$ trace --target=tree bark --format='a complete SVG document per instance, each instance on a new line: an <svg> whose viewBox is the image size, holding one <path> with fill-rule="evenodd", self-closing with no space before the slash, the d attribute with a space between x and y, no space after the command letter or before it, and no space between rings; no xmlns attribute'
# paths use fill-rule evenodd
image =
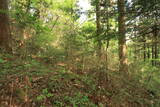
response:
<svg viewBox="0 0 160 107"><path fill-rule="evenodd" d="M154 52L155 56L155 67L157 65L158 53L158 47L156 41L154 45L155 45L155 49L154 51L155 53Z"/></svg>
<svg viewBox="0 0 160 107"><path fill-rule="evenodd" d="M148 49L147 54L149 60L150 58L150 45L148 43L147 47Z"/></svg>
<svg viewBox="0 0 160 107"><path fill-rule="evenodd" d="M100 58L101 56L101 48L102 44L100 38L101 30L100 17L100 0L97 0L96 5L96 33L98 45L97 46L98 50L97 48L97 54Z"/></svg>
<svg viewBox="0 0 160 107"><path fill-rule="evenodd" d="M119 15L118 18L118 23L119 37L119 60L120 62L119 71L122 71L127 72L128 71L128 67L127 52L126 40L125 31L125 0L118 0L118 11Z"/></svg>
<svg viewBox="0 0 160 107"><path fill-rule="evenodd" d="M109 20L109 12L110 0L108 0L107 3L106 12L107 10L107 20L106 18L107 22L107 36L109 36L110 25ZM110 41L111 40L107 39L106 46L106 69L108 69L108 50Z"/></svg>
<svg viewBox="0 0 160 107"><path fill-rule="evenodd" d="M157 65L158 53L158 49L157 42L158 38L157 35L158 37L157 26L155 23L154 34L154 53L155 63L155 67Z"/></svg>
<svg viewBox="0 0 160 107"><path fill-rule="evenodd" d="M154 50L154 44L152 40L152 66L156 65L155 64L154 53L155 53Z"/></svg>
<svg viewBox="0 0 160 107"><path fill-rule="evenodd" d="M147 57L146 52L146 41L144 41L143 46L143 53L144 63L146 60L146 55Z"/></svg>
<svg viewBox="0 0 160 107"><path fill-rule="evenodd" d="M9 42L10 34L9 29L9 25L8 10L8 4L7 0L0 0L0 48L7 50L5 51L10 51Z"/></svg>

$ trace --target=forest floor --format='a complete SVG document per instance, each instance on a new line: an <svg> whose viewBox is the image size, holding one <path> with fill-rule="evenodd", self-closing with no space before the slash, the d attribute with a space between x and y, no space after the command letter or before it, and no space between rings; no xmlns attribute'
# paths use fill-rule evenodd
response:
<svg viewBox="0 0 160 107"><path fill-rule="evenodd" d="M82 72L80 71L69 71L65 69L60 65L56 65L56 68L49 64L45 64L37 61L33 59L26 60L11 56L4 56L0 58L0 107L140 107L144 105L137 101L146 99L148 104L151 104L153 99L149 92L141 85L136 86L131 83L132 79L124 80L122 76L113 71L109 73L99 70L98 73L96 69Z"/></svg>

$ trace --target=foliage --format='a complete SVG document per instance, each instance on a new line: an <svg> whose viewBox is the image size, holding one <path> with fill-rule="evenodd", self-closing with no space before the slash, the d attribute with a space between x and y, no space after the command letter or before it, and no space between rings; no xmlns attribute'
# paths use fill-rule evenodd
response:
<svg viewBox="0 0 160 107"><path fill-rule="evenodd" d="M10 28L8 28L10 33L9 43L11 44L10 54L0 49L0 106L14 106L43 107L126 107L160 107L160 91L159 66L160 62L159 55L159 10L159 0L133 0L125 2L125 23L126 31L122 32L126 35L124 40L120 41L119 37L118 27L120 23L118 23L118 17L122 13L117 10L117 1L113 0L90 0L91 9L82 12L77 0L13 0L8 3L9 10L8 14ZM129 49L121 51L128 54L128 72L119 71L121 62L120 55L121 45L123 48L125 44ZM79 20L83 16L87 17L85 22L81 23ZM0 8L0 17L7 12ZM3 39L0 34L0 42L4 42ZM5 33L0 28L0 33ZM100 44L99 50L97 49L99 42ZM119 43L124 42L123 46ZM96 10L98 6L99 11ZM97 22L97 15L99 19ZM98 22L100 27L98 28ZM102 54L98 54L99 51Z"/></svg>
<svg viewBox="0 0 160 107"><path fill-rule="evenodd" d="M48 92L47 88L42 90L42 94L38 96L37 95L37 100L40 101L45 100L45 99L53 96L53 94Z"/></svg>

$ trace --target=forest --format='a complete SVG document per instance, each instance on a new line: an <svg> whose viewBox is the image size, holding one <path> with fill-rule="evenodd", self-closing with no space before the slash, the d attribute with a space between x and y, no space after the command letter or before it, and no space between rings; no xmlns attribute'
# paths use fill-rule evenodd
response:
<svg viewBox="0 0 160 107"><path fill-rule="evenodd" d="M160 107L160 0L0 0L0 107Z"/></svg>

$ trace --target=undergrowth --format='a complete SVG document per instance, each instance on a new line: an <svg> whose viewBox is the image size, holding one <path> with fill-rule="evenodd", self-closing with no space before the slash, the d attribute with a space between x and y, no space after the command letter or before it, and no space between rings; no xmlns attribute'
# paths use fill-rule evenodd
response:
<svg viewBox="0 0 160 107"><path fill-rule="evenodd" d="M85 72L76 72L67 70L65 67L59 67L59 69L54 70L54 67L46 65L43 63L32 58L28 58L25 60L16 56L5 54L0 54L0 97L0 105L6 107L4 106L23 107L25 106L30 107L160 107L158 88L156 91L151 89L156 87L152 84L146 85L146 83L141 76L139 76L136 74L132 74L126 75L117 71L107 70L103 68L93 69L89 71Z"/></svg>

